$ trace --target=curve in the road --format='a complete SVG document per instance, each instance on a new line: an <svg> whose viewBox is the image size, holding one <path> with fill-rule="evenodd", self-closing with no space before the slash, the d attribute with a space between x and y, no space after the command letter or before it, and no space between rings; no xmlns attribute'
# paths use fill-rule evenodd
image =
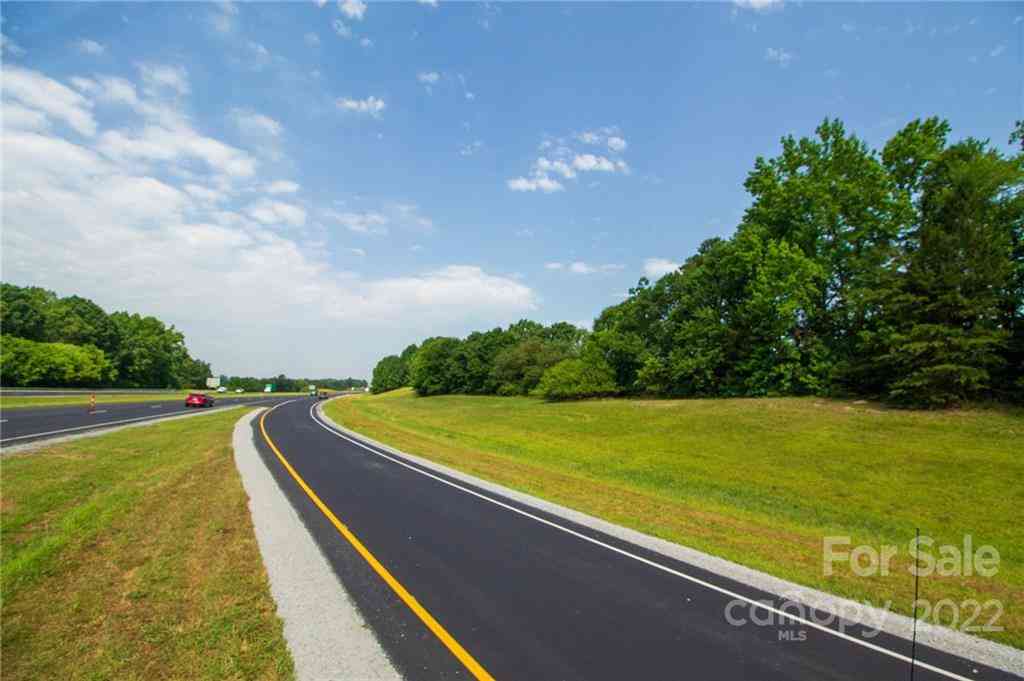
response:
<svg viewBox="0 0 1024 681"><path fill-rule="evenodd" d="M910 642L881 632L869 641L864 628L831 626L813 610L803 618L778 607L778 598L747 586L447 478L339 432L317 419L309 400L297 400L275 406L261 418L260 430L286 474L278 482L292 486L292 499L324 551L362 609L386 615L368 617L386 648L410 676L443 676L427 664L437 662L413 647L429 646L422 637L395 635L389 628L403 626L386 594L353 574L351 536L437 623L484 672L499 678L619 679L623 678L788 679L804 681L907 678ZM1017 678L937 650L918 646L917 680ZM762 626L732 626L722 614L731 601L739 601L773 620Z"/></svg>

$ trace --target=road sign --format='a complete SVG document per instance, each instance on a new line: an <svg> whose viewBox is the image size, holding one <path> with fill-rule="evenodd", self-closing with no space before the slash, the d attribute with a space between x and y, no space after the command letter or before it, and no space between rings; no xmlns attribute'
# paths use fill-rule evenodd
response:
<svg viewBox="0 0 1024 681"><path fill-rule="evenodd" d="M206 377L206 387L211 388L216 388L220 387L220 377Z"/></svg>

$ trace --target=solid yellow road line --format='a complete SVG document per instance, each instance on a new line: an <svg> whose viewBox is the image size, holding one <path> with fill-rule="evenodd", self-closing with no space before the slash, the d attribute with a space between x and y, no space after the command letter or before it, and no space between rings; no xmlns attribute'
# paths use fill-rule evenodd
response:
<svg viewBox="0 0 1024 681"><path fill-rule="evenodd" d="M357 551L384 581L467 669L479 681L494 681L493 677L479 664L415 598L376 558L348 528L337 517L308 485L287 460L268 435L264 422L269 410L263 413L260 419L260 430L265 440L282 464L313 502L335 527L338 531Z"/></svg>

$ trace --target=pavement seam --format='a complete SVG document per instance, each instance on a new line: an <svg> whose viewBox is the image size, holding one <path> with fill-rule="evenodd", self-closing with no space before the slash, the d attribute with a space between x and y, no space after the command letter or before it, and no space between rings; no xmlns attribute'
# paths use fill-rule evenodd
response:
<svg viewBox="0 0 1024 681"><path fill-rule="evenodd" d="M549 514L641 547L668 558L679 561L791 601L808 604L821 611L834 614L850 621L878 627L884 632L907 640L911 640L913 621L909 617L863 604L791 582L673 542L651 536L451 468L422 457L399 450L343 426L327 416L322 407L323 403L317 403L316 414L331 427L391 454L433 471L519 503L529 508ZM1024 676L1024 651L947 628L918 621L917 626L917 642L1002 671ZM850 617L851 613L858 613L860 617Z"/></svg>

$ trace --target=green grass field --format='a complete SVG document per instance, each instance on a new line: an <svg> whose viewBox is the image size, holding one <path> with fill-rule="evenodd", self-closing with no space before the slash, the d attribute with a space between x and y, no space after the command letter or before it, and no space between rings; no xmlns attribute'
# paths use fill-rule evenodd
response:
<svg viewBox="0 0 1024 681"><path fill-rule="evenodd" d="M292 679L293 669L250 520L246 496L233 461L231 434L242 408L197 419L180 420L67 443L30 453L9 455L0 460L0 546L3 558L0 572L3 679Z"/></svg>
<svg viewBox="0 0 1024 681"><path fill-rule="evenodd" d="M975 548L988 543L1001 553L996 576L930 577L922 580L922 597L932 601L999 600L1005 608L997 623L1004 631L977 634L1024 649L1024 410L932 412L888 410L875 404L807 398L711 400L601 400L552 404L530 398L451 396L419 398L403 390L381 395L334 400L325 407L332 417L349 427L404 450L653 535L696 548L793 581L880 606L892 600L894 609L908 615L913 594L908 544L917 526L938 545L962 546L964 535L971 534ZM849 536L853 545L898 546L889 576L859 577L844 563L826 578L823 568L823 537ZM997 608L990 604L974 624L988 623ZM954 626L954 612L944 607L941 623ZM956 614L961 623L974 608Z"/></svg>
<svg viewBox="0 0 1024 681"><path fill-rule="evenodd" d="M96 393L96 404L108 404L179 400L183 401L190 392L202 392L213 395L217 401L235 399L246 397L302 395L306 392L246 393L218 393L214 390L207 389L194 391L171 391L163 393L117 394ZM78 395L54 397L36 396L0 396L0 408L7 409L34 407L80 405L88 405L90 396L86 393Z"/></svg>

